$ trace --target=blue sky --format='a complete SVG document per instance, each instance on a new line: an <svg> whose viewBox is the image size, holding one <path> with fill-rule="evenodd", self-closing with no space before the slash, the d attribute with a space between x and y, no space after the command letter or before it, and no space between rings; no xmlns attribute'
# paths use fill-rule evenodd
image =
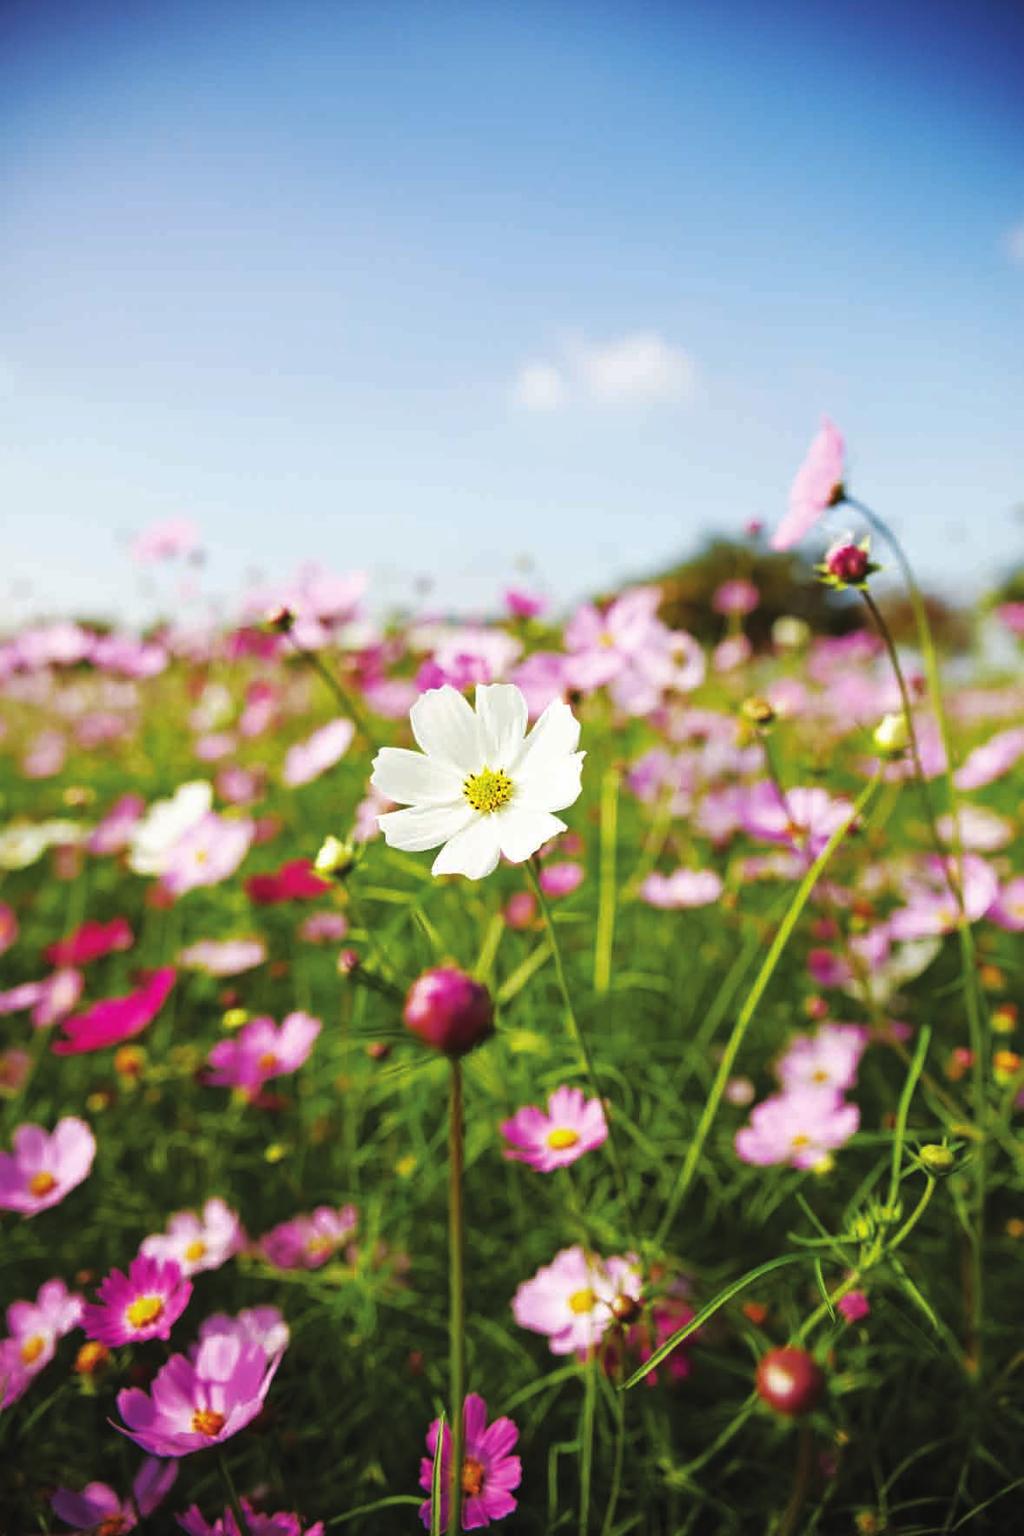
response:
<svg viewBox="0 0 1024 1536"><path fill-rule="evenodd" d="M208 589L237 591L250 571L283 572L302 558L369 570L382 602L405 599L423 577L446 605L484 609L529 558L537 581L561 601L656 567L691 548L703 533L781 516L789 480L823 409L847 432L855 489L897 522L922 573L948 587L978 586L1022 550L1024 350L1024 9L1012 3L587 3L222 3L5 0L0 5L0 516L7 615L67 608L140 614L153 599L128 567L124 539L158 517L193 516L209 545Z"/></svg>

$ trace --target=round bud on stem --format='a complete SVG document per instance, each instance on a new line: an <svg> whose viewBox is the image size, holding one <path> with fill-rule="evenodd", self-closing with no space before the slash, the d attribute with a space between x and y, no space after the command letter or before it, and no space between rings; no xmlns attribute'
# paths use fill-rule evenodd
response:
<svg viewBox="0 0 1024 1536"><path fill-rule="evenodd" d="M345 842L333 835L327 835L314 860L314 868L319 875L328 878L343 878L351 869L356 861L357 851L352 842Z"/></svg>
<svg viewBox="0 0 1024 1536"><path fill-rule="evenodd" d="M764 728L773 724L776 718L776 712L770 701L760 696L751 696L744 700L741 706L741 713L748 722L759 728Z"/></svg>
<svg viewBox="0 0 1024 1536"><path fill-rule="evenodd" d="M285 634L290 632L294 626L295 617L292 611L284 605L279 605L269 610L265 616L265 625L274 632Z"/></svg>
<svg viewBox="0 0 1024 1536"><path fill-rule="evenodd" d="M407 994L403 1014L406 1027L427 1045L450 1056L460 1057L487 1039L493 1032L493 1005L487 988L456 967L439 967L423 973L412 985Z"/></svg>
<svg viewBox="0 0 1024 1536"><path fill-rule="evenodd" d="M873 744L883 757L898 757L906 751L909 745L909 732L905 715L901 713L886 714L873 733Z"/></svg>
<svg viewBox="0 0 1024 1536"><path fill-rule="evenodd" d="M955 1155L949 1147L938 1144L926 1144L918 1149L918 1157L925 1170L934 1175L947 1173L953 1168L955 1161Z"/></svg>
<svg viewBox="0 0 1024 1536"><path fill-rule="evenodd" d="M755 1384L758 1396L776 1412L787 1417L799 1417L811 1411L821 1399L825 1384L824 1374L811 1355L798 1347L790 1346L770 1350L759 1362L756 1373Z"/></svg>
<svg viewBox="0 0 1024 1536"><path fill-rule="evenodd" d="M615 1296L610 1304L613 1316L618 1323L624 1326L628 1326L635 1322L642 1312L642 1304L632 1296L623 1293Z"/></svg>

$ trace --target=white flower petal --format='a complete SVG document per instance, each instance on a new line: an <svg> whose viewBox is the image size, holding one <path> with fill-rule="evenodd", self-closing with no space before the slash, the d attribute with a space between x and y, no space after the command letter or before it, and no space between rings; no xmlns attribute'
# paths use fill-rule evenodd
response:
<svg viewBox="0 0 1024 1536"><path fill-rule="evenodd" d="M440 688L427 691L418 698L410 712L410 723L417 743L427 755L454 766L462 775L478 772L484 763L481 735L476 717L469 704L457 690L447 684Z"/></svg>
<svg viewBox="0 0 1024 1536"><path fill-rule="evenodd" d="M501 851L511 862L520 863L527 859L552 837L566 830L566 824L556 817L548 813L514 807L492 818L496 822Z"/></svg>
<svg viewBox="0 0 1024 1536"><path fill-rule="evenodd" d="M539 772L517 777L515 807L530 811L556 811L564 809L573 804L581 793L581 772L585 752L578 752L565 757Z"/></svg>
<svg viewBox="0 0 1024 1536"><path fill-rule="evenodd" d="M513 762L521 749L526 732L528 718L526 700L518 687L512 684L477 685L476 692L476 710L487 765L493 769L506 768Z"/></svg>
<svg viewBox="0 0 1024 1536"><path fill-rule="evenodd" d="M500 851L496 816L475 816L471 824L451 839L436 857L432 869L434 875L461 874L470 879L480 879L491 873L497 865Z"/></svg>
<svg viewBox="0 0 1024 1536"><path fill-rule="evenodd" d="M568 705L558 698L550 702L536 722L526 739L515 763L509 766L514 777L541 773L548 765L554 765L561 758L577 750L581 728Z"/></svg>
<svg viewBox="0 0 1024 1536"><path fill-rule="evenodd" d="M475 813L465 801L443 806L422 806L382 814L378 818L378 824L385 837L387 845L408 852L417 852L436 847L461 832L474 817Z"/></svg>
<svg viewBox="0 0 1024 1536"><path fill-rule="evenodd" d="M382 748L374 759L371 785L390 800L400 804L440 805L453 802L461 796L462 775L449 764L410 750L393 748Z"/></svg>

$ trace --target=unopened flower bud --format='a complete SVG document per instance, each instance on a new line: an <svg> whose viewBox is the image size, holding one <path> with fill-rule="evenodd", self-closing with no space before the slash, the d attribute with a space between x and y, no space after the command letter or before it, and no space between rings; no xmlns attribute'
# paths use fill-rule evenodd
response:
<svg viewBox="0 0 1024 1536"><path fill-rule="evenodd" d="M356 861L357 851L352 843L344 841L330 834L324 841L315 857L314 868L318 874L325 877L341 878L350 871Z"/></svg>
<svg viewBox="0 0 1024 1536"><path fill-rule="evenodd" d="M270 609L265 616L265 623L268 628L279 633L289 633L294 625L295 617L292 611L284 605L279 605Z"/></svg>
<svg viewBox="0 0 1024 1536"><path fill-rule="evenodd" d="M879 568L871 561L869 540L865 539L859 544L855 543L851 535L847 535L829 549L822 564L816 568L826 584L841 588L848 586L863 586L867 578Z"/></svg>
<svg viewBox="0 0 1024 1536"><path fill-rule="evenodd" d="M811 1355L798 1347L784 1347L770 1350L759 1362L756 1373L755 1383L758 1396L776 1412L789 1417L798 1417L812 1410L820 1400L825 1384L824 1374Z"/></svg>
<svg viewBox="0 0 1024 1536"><path fill-rule="evenodd" d="M764 728L775 722L776 712L770 701L760 696L750 696L741 703L741 713L748 722L758 727Z"/></svg>
<svg viewBox="0 0 1024 1536"><path fill-rule="evenodd" d="M360 964L360 956L356 950L349 948L340 950L337 961L337 972L343 976L351 975Z"/></svg>
<svg viewBox="0 0 1024 1536"><path fill-rule="evenodd" d="M613 1316L618 1323L624 1326L629 1326L641 1315L642 1309L641 1303L634 1297L624 1294L617 1294L611 1302L611 1309Z"/></svg>
<svg viewBox="0 0 1024 1536"><path fill-rule="evenodd" d="M104 1369L110 1361L110 1350L102 1343L94 1340L90 1340L81 1346L76 1356L73 1368L75 1373L84 1376L94 1376Z"/></svg>
<svg viewBox="0 0 1024 1536"><path fill-rule="evenodd" d="M135 1081L141 1076L147 1060L145 1048L135 1045L123 1045L116 1050L113 1060L114 1070L121 1077L130 1081Z"/></svg>
<svg viewBox="0 0 1024 1536"><path fill-rule="evenodd" d="M403 1015L406 1027L426 1044L453 1057L461 1056L493 1034L493 1005L487 988L455 967L440 967L426 972L413 983L407 994Z"/></svg>
<svg viewBox="0 0 1024 1536"><path fill-rule="evenodd" d="M882 756L891 757L901 756L906 750L909 744L909 732L905 715L901 713L886 714L873 733L873 744Z"/></svg>
<svg viewBox="0 0 1024 1536"><path fill-rule="evenodd" d="M950 1171L954 1165L955 1159L954 1153L949 1147L938 1144L927 1144L918 1149L918 1158L927 1171L934 1174L944 1174Z"/></svg>
<svg viewBox="0 0 1024 1536"><path fill-rule="evenodd" d="M793 615L782 615L773 622L771 633L772 642L779 650L800 650L807 644L811 635L810 627L805 620Z"/></svg>

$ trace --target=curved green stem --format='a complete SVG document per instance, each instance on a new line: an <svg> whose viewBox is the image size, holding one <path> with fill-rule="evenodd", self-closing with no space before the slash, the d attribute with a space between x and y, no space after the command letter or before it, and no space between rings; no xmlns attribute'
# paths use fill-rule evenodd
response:
<svg viewBox="0 0 1024 1536"><path fill-rule="evenodd" d="M463 1179L463 1103L461 1062L452 1059L450 1085L449 1167L449 1283L450 1295L449 1328L450 1412L452 1452L450 1475L447 1536L459 1536L461 1530L462 1474L464 1434L465 1352L463 1251L464 1247L462 1187Z"/></svg>

